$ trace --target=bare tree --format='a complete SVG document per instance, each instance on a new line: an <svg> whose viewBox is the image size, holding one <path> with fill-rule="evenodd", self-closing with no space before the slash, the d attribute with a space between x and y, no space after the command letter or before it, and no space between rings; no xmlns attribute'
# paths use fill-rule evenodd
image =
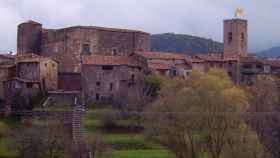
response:
<svg viewBox="0 0 280 158"><path fill-rule="evenodd" d="M260 139L265 145L267 150L269 150L275 158L280 157L280 151L278 146L280 146L280 114L279 116L280 109L279 102L280 104L279 82L276 78L269 76L258 76L256 82L253 87L250 88L249 91L252 97L251 98L249 113L246 117L253 129L255 129Z"/></svg>
<svg viewBox="0 0 280 158"><path fill-rule="evenodd" d="M15 147L22 158L67 158L71 157L72 148L72 144L70 135L68 131L61 125L56 123L52 124L48 123L50 124L45 124L40 126L22 127L18 129L15 133Z"/></svg>

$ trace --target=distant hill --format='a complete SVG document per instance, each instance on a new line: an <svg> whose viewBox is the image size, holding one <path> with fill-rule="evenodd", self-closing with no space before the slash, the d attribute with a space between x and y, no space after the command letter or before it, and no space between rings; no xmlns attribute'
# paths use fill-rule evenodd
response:
<svg viewBox="0 0 280 158"><path fill-rule="evenodd" d="M157 34L151 35L151 50L153 51L174 52L183 53L191 55L192 54L214 52L212 53L218 52L222 52L223 50L223 44L212 40L213 39L208 39L199 37L181 34L167 33L163 33L165 34Z"/></svg>
<svg viewBox="0 0 280 158"><path fill-rule="evenodd" d="M258 53L255 54L260 57L271 58L275 58L280 57L280 46L278 47L274 47L267 50L262 51Z"/></svg>

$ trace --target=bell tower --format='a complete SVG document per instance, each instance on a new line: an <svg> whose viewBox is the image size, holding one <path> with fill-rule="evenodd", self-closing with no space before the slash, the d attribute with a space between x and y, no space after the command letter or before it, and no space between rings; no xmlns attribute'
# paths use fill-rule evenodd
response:
<svg viewBox="0 0 280 158"><path fill-rule="evenodd" d="M237 8L235 14L235 18L231 19L224 20L224 53L227 54L237 54L241 56L247 56L248 52L248 24L247 20L242 17L244 17L243 10L239 8Z"/></svg>

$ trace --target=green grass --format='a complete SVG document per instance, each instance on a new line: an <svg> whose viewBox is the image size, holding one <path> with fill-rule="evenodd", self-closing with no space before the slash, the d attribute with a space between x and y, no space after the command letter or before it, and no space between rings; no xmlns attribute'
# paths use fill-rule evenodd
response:
<svg viewBox="0 0 280 158"><path fill-rule="evenodd" d="M17 156L17 152L15 150L11 150L11 145L12 147L13 142L12 138L8 137L1 137L0 140L0 157L3 158L12 158Z"/></svg>
<svg viewBox="0 0 280 158"><path fill-rule="evenodd" d="M146 140L144 136L141 134L105 134L104 138L106 143L108 143L113 149L120 150L128 150L145 149L163 149L163 147L150 141Z"/></svg>
<svg viewBox="0 0 280 158"><path fill-rule="evenodd" d="M166 150L117 150L112 152L112 158L174 158L174 155Z"/></svg>
<svg viewBox="0 0 280 158"><path fill-rule="evenodd" d="M20 120L18 119L20 118L12 117L2 117L4 118L0 118L0 122L2 122L9 126L10 127L16 127L18 124Z"/></svg>
<svg viewBox="0 0 280 158"><path fill-rule="evenodd" d="M98 116L100 115L94 115L100 111L102 112L105 109L90 109L90 112L85 116L84 121L84 125L89 135L96 133L96 129L102 130L102 136L105 142L112 150L112 158L175 158L172 154L162 146L153 142L153 141L145 139L145 136L141 133L134 133L130 131L126 131L122 129L130 129L128 128L131 124L131 121L127 120L115 120L117 127L122 130L119 131L117 130L107 130L103 131L102 125L102 120Z"/></svg>

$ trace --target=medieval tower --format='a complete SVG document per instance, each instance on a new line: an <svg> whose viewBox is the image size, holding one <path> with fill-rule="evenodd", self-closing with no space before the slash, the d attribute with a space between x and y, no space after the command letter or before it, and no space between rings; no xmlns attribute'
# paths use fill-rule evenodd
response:
<svg viewBox="0 0 280 158"><path fill-rule="evenodd" d="M241 56L247 56L248 52L248 31L247 26L248 28L248 24L247 20L242 18L243 14L243 12L241 9L237 9L235 14L235 18L227 20L224 20L224 53L227 54L237 54Z"/></svg>
<svg viewBox="0 0 280 158"><path fill-rule="evenodd" d="M39 54L41 50L41 44L42 30L42 26L41 24L34 21L28 21L24 23L23 23L18 26L17 41L17 51L19 54L28 53L34 53Z"/></svg>

